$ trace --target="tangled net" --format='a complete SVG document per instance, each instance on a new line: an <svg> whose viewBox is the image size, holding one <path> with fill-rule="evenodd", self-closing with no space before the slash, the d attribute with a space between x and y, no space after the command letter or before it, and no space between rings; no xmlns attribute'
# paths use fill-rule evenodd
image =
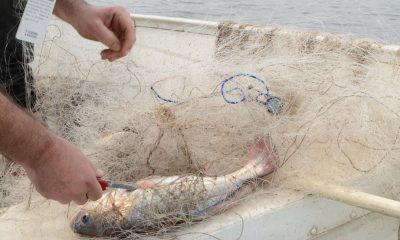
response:
<svg viewBox="0 0 400 240"><path fill-rule="evenodd" d="M363 183L371 181L375 177L384 175L389 183L394 179L400 156L399 138L400 128L399 68L394 56L383 59L384 45L368 40L360 40L310 32L288 31L277 28L264 28L228 23L218 25L217 37L209 36L203 40L191 39L191 33L182 33L185 43L193 47L172 45L173 36L161 40L144 27L138 29L138 44L130 56L114 63L97 61L98 45L73 40L77 36L69 27L57 24L51 26L47 42L36 48L36 59L32 65L37 79L38 102L34 114L46 123L53 131L77 145L101 168L109 174L105 177L119 181L135 181L149 176L196 175L219 176L230 173L243 166L243 157L256 138L269 136L275 145L280 167L273 179L272 185L284 184L287 178L307 176L344 185L354 184L362 178ZM23 174L4 174L0 187L4 196L0 202L0 207L26 200L29 187ZM269 112L265 103L271 95L282 99L283 112L276 114ZM174 224L160 224L163 226L152 232L156 236L171 230ZM390 183L385 193L398 198L399 190ZM271 179L267 183L251 186L260 189L266 185L271 187ZM225 80L239 73L244 73L224 83L225 91L221 87ZM130 233L130 237L143 237L146 233ZM215 45L206 49L198 48L214 41ZM158 45L160 41L173 48L165 49ZM182 222L172 218L170 223ZM10 187L17 182L21 187ZM262 80L249 77L247 73Z"/></svg>

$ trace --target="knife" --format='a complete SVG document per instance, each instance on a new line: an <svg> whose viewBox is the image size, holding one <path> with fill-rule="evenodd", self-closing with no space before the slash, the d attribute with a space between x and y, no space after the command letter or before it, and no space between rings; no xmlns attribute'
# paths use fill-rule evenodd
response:
<svg viewBox="0 0 400 240"><path fill-rule="evenodd" d="M119 189L124 189L130 192L135 190L138 188L136 184L132 183L120 182L108 180L100 179L102 178L97 178L98 181L103 191L104 191L108 188Z"/></svg>

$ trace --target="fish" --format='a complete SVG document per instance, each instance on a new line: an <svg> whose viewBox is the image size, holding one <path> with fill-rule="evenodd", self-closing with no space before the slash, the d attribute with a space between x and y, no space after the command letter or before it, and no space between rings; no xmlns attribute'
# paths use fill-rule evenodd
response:
<svg viewBox="0 0 400 240"><path fill-rule="evenodd" d="M168 226L175 226L185 222L193 222L200 221L210 216L210 212L221 207L238 192L241 187L250 180L265 176L274 172L277 168L277 159L270 141L266 139L259 139L253 144L245 158L243 167L227 175L214 177L193 175L164 177L154 176L143 179L136 182L137 189L130 192L124 189L116 189L103 194L99 200L87 203L75 213L71 220L70 226L74 232L83 235L95 237L108 236L117 236L128 232L133 233L145 233L151 231L158 231Z"/></svg>

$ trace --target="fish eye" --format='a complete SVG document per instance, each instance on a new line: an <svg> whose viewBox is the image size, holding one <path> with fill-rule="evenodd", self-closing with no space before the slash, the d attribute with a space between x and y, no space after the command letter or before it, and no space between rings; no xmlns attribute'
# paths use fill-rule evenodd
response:
<svg viewBox="0 0 400 240"><path fill-rule="evenodd" d="M87 213L83 215L81 219L82 223L87 224L88 223L90 218L89 217L89 213L88 215Z"/></svg>

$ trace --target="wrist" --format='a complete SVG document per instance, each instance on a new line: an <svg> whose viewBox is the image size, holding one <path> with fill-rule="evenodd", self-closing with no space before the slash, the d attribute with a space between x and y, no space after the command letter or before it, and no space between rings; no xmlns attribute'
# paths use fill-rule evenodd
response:
<svg viewBox="0 0 400 240"><path fill-rule="evenodd" d="M50 159L51 158L46 158L46 154L47 156L52 150L56 144L57 138L55 135L48 130L43 127L44 128L40 131L42 132L37 140L37 142L33 148L28 151L32 154L29 156L21 162L20 163L24 168L28 168L32 170L35 170L42 166L46 164L46 159Z"/></svg>
<svg viewBox="0 0 400 240"><path fill-rule="evenodd" d="M55 6L53 13L60 18L73 26L75 26L79 18L83 14L85 9L90 6L90 5L83 0L57 0Z"/></svg>

